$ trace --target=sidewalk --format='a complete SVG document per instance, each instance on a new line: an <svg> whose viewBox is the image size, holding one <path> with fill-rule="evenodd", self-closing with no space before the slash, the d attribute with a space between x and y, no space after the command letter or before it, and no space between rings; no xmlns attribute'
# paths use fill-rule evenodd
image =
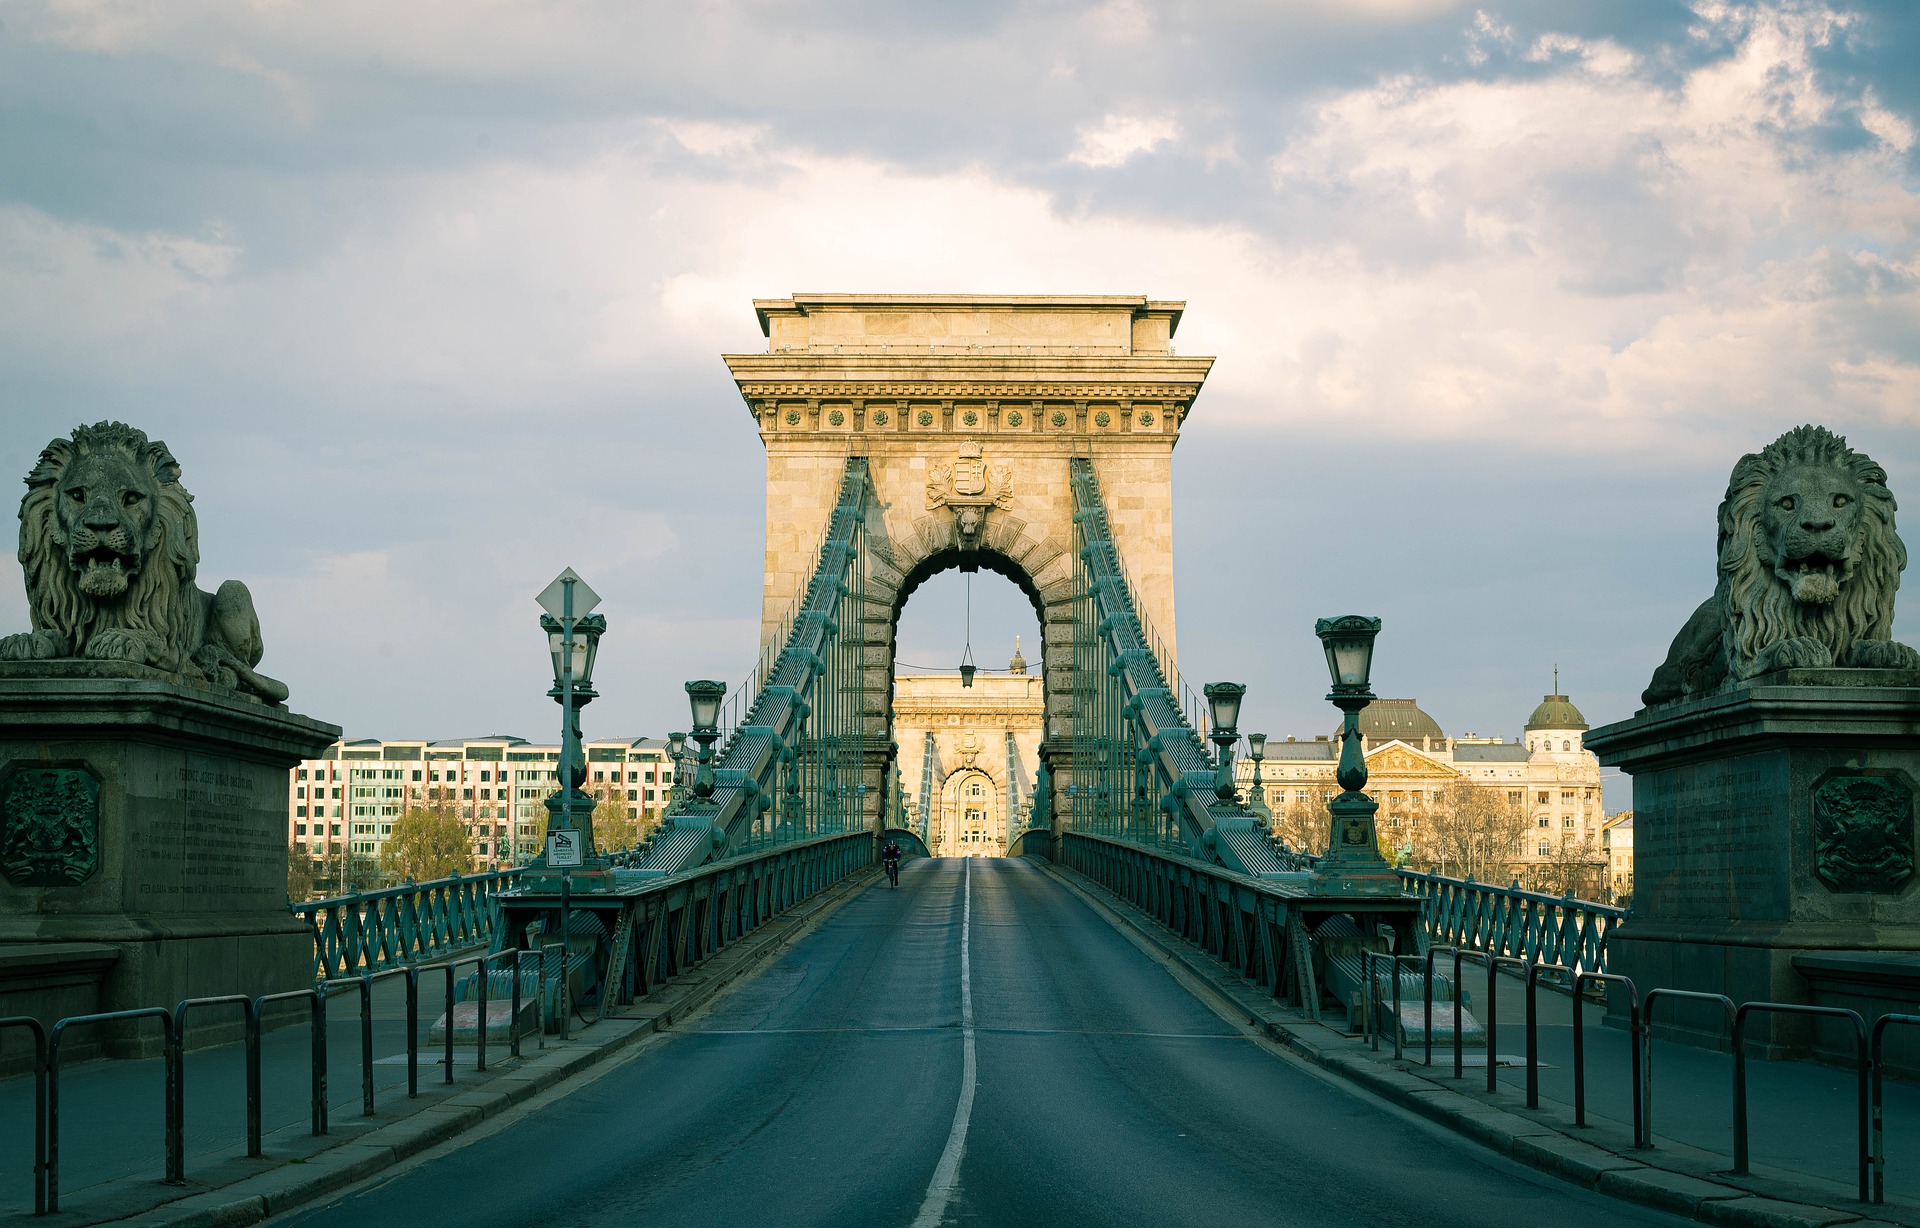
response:
<svg viewBox="0 0 1920 1228"><path fill-rule="evenodd" d="M1573 1126L1572 998L1543 987L1538 996L1541 1109L1525 1108L1524 984L1504 975L1499 986L1499 1092L1487 1093L1485 1064L1469 1066L1454 1080L1451 1044L1435 1044L1432 1068L1422 1065L1423 1048L1409 1047L1397 1063L1385 1035L1378 1050L1343 1032L1344 1012L1330 1007L1318 1024L1277 1001L1147 915L1068 869L1047 867L1167 964L1176 977L1242 1017L1295 1054L1531 1166L1615 1196L1711 1222L1763 1226L1873 1225L1895 1223L1920 1228L1920 1086L1888 1079L1885 1096L1886 1204L1873 1206L1856 1199L1856 1097L1853 1071L1806 1062L1747 1061L1751 1175L1732 1176L1732 1056L1655 1041L1654 1148L1632 1146L1628 1033L1603 1025L1604 1008L1583 1003L1587 1066L1587 1128ZM1485 972L1470 965L1462 972L1476 1015L1485 1013ZM1483 1064L1485 1050L1467 1050Z"/></svg>
<svg viewBox="0 0 1920 1228"><path fill-rule="evenodd" d="M445 1082L444 1047L427 1045L427 1033L445 1009L444 975L423 976L418 1016L418 1099L407 1098L405 992L401 977L380 981L373 993L375 1115L363 1116L359 993L344 991L330 1000L328 1018L328 1135L310 1135L311 1039L304 1006L283 1008L297 1021L262 1037L262 1158L247 1158L243 1046L231 1044L189 1053L184 1060L185 1186L164 1185L163 1064L161 1059L92 1061L63 1069L60 1081L60 1211L41 1218L32 1216L32 1074L0 1080L0 1228L84 1225L118 1221L149 1225L246 1225L362 1179L563 1081L669 1025L785 947L873 879L863 872L823 891L690 969L648 997L589 1027L575 1021L570 1040L524 1036L521 1058L511 1058L505 1042L489 1043L487 1071L477 1071L474 1046L456 1045L452 1084Z"/></svg>

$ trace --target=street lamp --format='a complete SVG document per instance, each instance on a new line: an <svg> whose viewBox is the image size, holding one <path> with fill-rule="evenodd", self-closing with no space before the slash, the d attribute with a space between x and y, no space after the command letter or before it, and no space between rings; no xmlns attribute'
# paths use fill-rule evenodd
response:
<svg viewBox="0 0 1920 1228"><path fill-rule="evenodd" d="M1222 682L1208 684L1202 689L1209 707L1209 739L1215 743L1219 763L1216 775L1216 793L1220 800L1232 802L1235 796L1232 768L1233 747L1237 740L1237 722L1246 687L1242 684Z"/></svg>
<svg viewBox="0 0 1920 1228"><path fill-rule="evenodd" d="M715 785L712 763L712 743L717 740L719 710L726 691L725 683L712 680L700 680L684 683L692 711L692 737L699 745L698 769L693 788L694 795L704 801L711 798Z"/></svg>
<svg viewBox="0 0 1920 1228"><path fill-rule="evenodd" d="M688 735L684 732L670 732L668 736L670 760L673 766L673 783L669 796L669 804L677 803L685 796L683 764L685 747Z"/></svg>
<svg viewBox="0 0 1920 1228"><path fill-rule="evenodd" d="M1250 788L1249 807L1271 825L1271 812L1266 803L1262 781L1261 767L1264 757L1264 747L1268 737L1263 733L1249 733L1247 737L1250 756L1254 765L1254 770Z"/></svg>
<svg viewBox="0 0 1920 1228"><path fill-rule="evenodd" d="M1380 619L1349 615L1317 621L1315 632L1323 643L1332 683L1327 699L1344 713L1341 752L1335 778L1344 791L1329 803L1331 829L1328 848L1314 880L1317 891L1326 895L1398 894L1400 889L1397 876L1379 852L1375 825L1376 803L1362 792L1368 776L1359 731L1359 714L1375 697L1369 687L1374 642L1382 625Z"/></svg>
<svg viewBox="0 0 1920 1228"><path fill-rule="evenodd" d="M569 566L536 599L542 608L541 627L547 634L555 681L549 694L563 709L562 751L556 775L560 788L547 799L550 832L580 832L579 843L567 851L582 859L592 854L591 801L579 788L586 779L578 712L597 695L590 684L598 643L607 626L604 617L590 613L601 599ZM575 819L581 803L586 803L578 826Z"/></svg>

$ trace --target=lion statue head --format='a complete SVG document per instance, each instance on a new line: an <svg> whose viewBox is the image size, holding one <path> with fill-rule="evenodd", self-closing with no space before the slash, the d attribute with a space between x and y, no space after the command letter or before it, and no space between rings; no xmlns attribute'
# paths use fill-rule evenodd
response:
<svg viewBox="0 0 1920 1228"><path fill-rule="evenodd" d="M180 467L165 444L124 423L100 422L48 443L26 481L28 489L20 508L19 560L23 566L33 631L0 638L0 661L81 658L132 661L279 701L286 697L285 685L252 672L263 651L250 595L243 584L231 580L210 595L194 584L199 559L197 523L191 496L179 482Z"/></svg>
<svg viewBox="0 0 1920 1228"><path fill-rule="evenodd" d="M190 494L179 484L180 467L164 443L149 440L143 432L115 421L76 429L69 439L51 441L26 479L29 488L20 508L20 551L35 627L55 630L67 637L70 655L83 656L91 639L110 628L145 632L179 650L189 644L195 619L186 595L198 566L197 525Z"/></svg>
<svg viewBox="0 0 1920 1228"><path fill-rule="evenodd" d="M1736 463L1718 513L1716 594L1690 618L1643 698L1649 704L1706 692L1781 668L1855 667L1920 668L1920 654L1891 640L1895 595L1908 557L1895 528L1896 505L1883 468L1823 427L1804 424Z"/></svg>

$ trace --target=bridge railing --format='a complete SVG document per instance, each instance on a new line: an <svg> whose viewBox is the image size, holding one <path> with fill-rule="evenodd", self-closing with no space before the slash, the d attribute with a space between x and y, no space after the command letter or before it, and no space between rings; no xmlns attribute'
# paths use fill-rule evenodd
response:
<svg viewBox="0 0 1920 1228"><path fill-rule="evenodd" d="M290 904L290 911L308 922L314 938L316 983L418 963L491 942L496 909L493 897L516 881L522 870L510 869L407 884L391 888Z"/></svg>
<svg viewBox="0 0 1920 1228"><path fill-rule="evenodd" d="M820 545L814 572L775 640L770 637L746 683L735 690L723 717L723 739L713 763L715 787L710 799L686 792L668 812L636 869L670 875L702 863L765 848L846 832L860 826L867 811L864 652L867 583L866 516L874 494L865 458L847 458L840 493Z"/></svg>
<svg viewBox="0 0 1920 1228"><path fill-rule="evenodd" d="M1253 875L1285 874L1297 868L1281 858L1265 824L1236 800L1216 793L1217 761L1204 740L1204 706L1181 682L1168 646L1153 633L1122 563L1091 460L1080 456L1069 464L1074 501L1075 585L1072 606L1072 687L1071 777L1062 803L1067 828L1154 846Z"/></svg>
<svg viewBox="0 0 1920 1228"><path fill-rule="evenodd" d="M1423 920L1430 941L1536 964L1560 965L1586 974L1607 972L1606 946L1609 933L1627 917L1627 910L1594 902L1404 870L1399 873L1408 890L1424 899Z"/></svg>

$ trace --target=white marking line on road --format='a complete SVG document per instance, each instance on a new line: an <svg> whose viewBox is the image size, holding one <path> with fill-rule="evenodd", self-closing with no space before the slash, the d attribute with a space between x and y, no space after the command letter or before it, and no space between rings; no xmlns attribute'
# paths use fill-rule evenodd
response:
<svg viewBox="0 0 1920 1228"><path fill-rule="evenodd" d="M961 1090L948 1140L912 1228L936 1228L942 1221L957 1184L958 1169L964 1152L977 1078L977 1063L974 1017L970 980L971 863L963 862L964 882L963 915L960 948L961 1019L963 1047L963 1073Z"/></svg>

